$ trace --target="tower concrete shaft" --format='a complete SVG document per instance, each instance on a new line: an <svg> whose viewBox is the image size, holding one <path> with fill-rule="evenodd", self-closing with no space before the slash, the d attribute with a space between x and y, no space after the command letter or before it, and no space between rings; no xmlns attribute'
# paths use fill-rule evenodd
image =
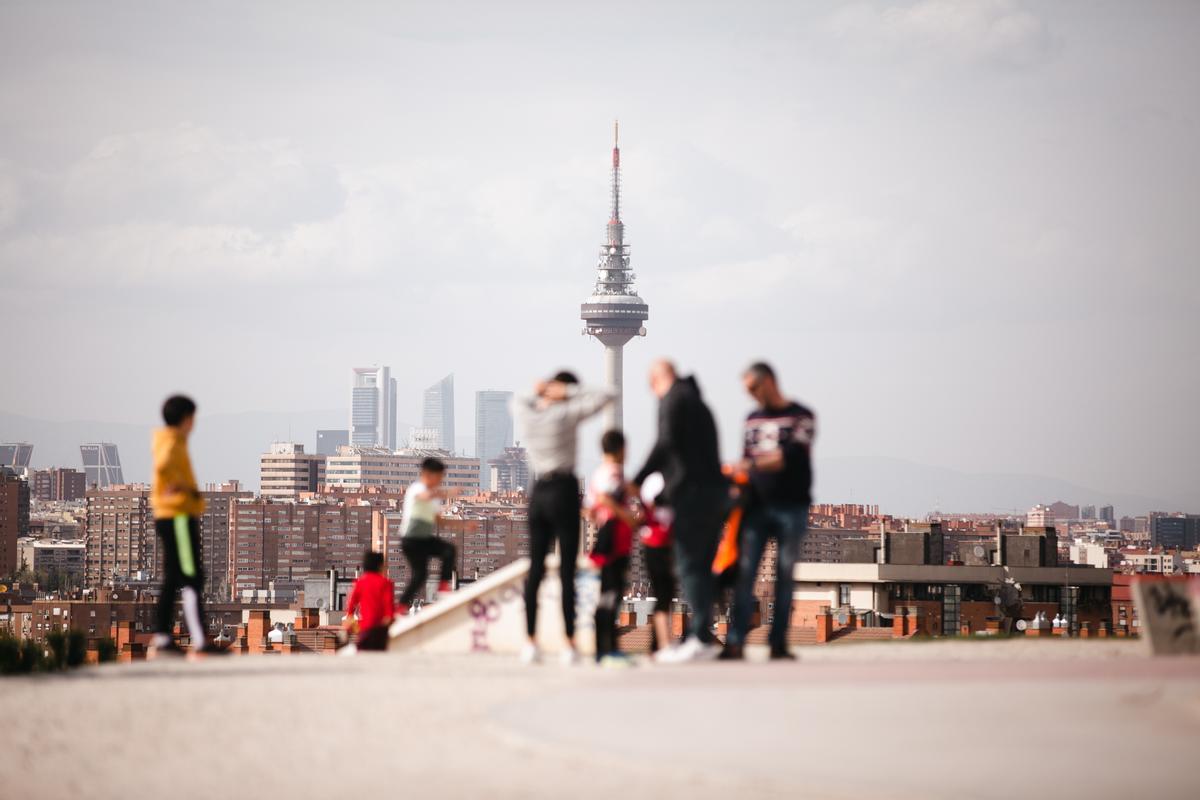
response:
<svg viewBox="0 0 1200 800"><path fill-rule="evenodd" d="M623 342L619 344L605 344L604 358L605 366L605 383L616 391L616 398L607 410L606 421L607 429L623 430Z"/></svg>
<svg viewBox="0 0 1200 800"><path fill-rule="evenodd" d="M605 346L605 380L616 393L616 399L606 416L609 428L621 429L623 422L623 346L635 336L644 336L646 332L643 326L649 315L648 305L637 295L634 284L636 276L630 268L629 246L624 242L624 226L620 216L620 165L619 130L615 122L612 157L611 200L610 218L606 227L606 239L600 250L596 281L592 295L581 305L581 317L585 324L583 333L599 340Z"/></svg>

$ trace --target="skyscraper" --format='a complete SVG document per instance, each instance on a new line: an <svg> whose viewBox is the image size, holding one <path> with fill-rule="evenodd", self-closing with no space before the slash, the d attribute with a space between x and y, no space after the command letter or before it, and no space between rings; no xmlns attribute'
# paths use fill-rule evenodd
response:
<svg viewBox="0 0 1200 800"><path fill-rule="evenodd" d="M475 437L475 457L480 460L480 489L485 490L490 489L490 461L501 456L506 448L513 447L513 420L511 408L513 392L485 390L476 392Z"/></svg>
<svg viewBox="0 0 1200 800"><path fill-rule="evenodd" d="M0 467L26 468L30 466L33 445L28 443L0 443Z"/></svg>
<svg viewBox="0 0 1200 800"><path fill-rule="evenodd" d="M117 445L112 443L91 443L80 446L87 487L94 488L106 489L114 485L120 485L125 483L123 476Z"/></svg>
<svg viewBox="0 0 1200 800"><path fill-rule="evenodd" d="M423 401L423 415L422 428L436 432L437 448L451 453L455 452L454 395L454 377L451 373L425 390Z"/></svg>
<svg viewBox="0 0 1200 800"><path fill-rule="evenodd" d="M636 294L634 283L636 276L630 269L629 246L624 243L624 230L620 215L620 158L618 128L614 123L614 146L612 152L611 209L605 244L601 246L594 292L581 306L581 317L585 324L583 333L599 340L605 347L605 382L616 391L616 399L607 412L607 424L609 428L621 429L623 419L623 347L633 336L645 336L643 324L649 317L648 305Z"/></svg>
<svg viewBox="0 0 1200 800"><path fill-rule="evenodd" d="M384 367L358 367L353 369L354 376L350 423L350 445L396 449L396 380L390 376L390 368Z"/></svg>
<svg viewBox="0 0 1200 800"><path fill-rule="evenodd" d="M350 445L350 431L343 429L319 429L316 433L316 454L321 455L336 455L338 447Z"/></svg>

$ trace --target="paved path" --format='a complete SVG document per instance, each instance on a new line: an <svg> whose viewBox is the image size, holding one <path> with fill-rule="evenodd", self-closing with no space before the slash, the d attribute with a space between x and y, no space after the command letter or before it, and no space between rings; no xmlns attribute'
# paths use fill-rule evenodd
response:
<svg viewBox="0 0 1200 800"><path fill-rule="evenodd" d="M1200 737L1200 659L1145 659L1137 642L950 642L887 643L804 648L800 664L714 664L607 671L594 668L522 667L510 659L484 656L256 657L96 668L62 676L0 680L0 716L9 728L0 752L0 796L45 798L382 797L616 798L733 797L891 798L1195 797L1193 762Z"/></svg>

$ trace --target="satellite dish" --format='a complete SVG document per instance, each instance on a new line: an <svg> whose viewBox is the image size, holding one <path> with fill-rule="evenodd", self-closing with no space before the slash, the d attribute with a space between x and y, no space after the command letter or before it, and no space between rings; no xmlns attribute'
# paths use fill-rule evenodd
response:
<svg viewBox="0 0 1200 800"><path fill-rule="evenodd" d="M986 552L984 548L980 545L976 545L973 549L973 553L975 557L980 558L984 557Z"/></svg>
<svg viewBox="0 0 1200 800"><path fill-rule="evenodd" d="M1024 631L1028 628L1028 624L1026 620L1021 619L1016 622L1016 628L1020 631Z"/></svg>

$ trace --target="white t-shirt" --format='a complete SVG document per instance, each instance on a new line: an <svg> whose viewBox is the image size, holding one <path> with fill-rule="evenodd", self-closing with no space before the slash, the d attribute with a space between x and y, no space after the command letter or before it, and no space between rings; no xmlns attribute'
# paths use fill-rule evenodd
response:
<svg viewBox="0 0 1200 800"><path fill-rule="evenodd" d="M429 491L428 487L419 479L411 485L406 492L403 506L401 532L402 537L429 538L434 537L436 519L441 507L441 502L438 498L424 497Z"/></svg>

